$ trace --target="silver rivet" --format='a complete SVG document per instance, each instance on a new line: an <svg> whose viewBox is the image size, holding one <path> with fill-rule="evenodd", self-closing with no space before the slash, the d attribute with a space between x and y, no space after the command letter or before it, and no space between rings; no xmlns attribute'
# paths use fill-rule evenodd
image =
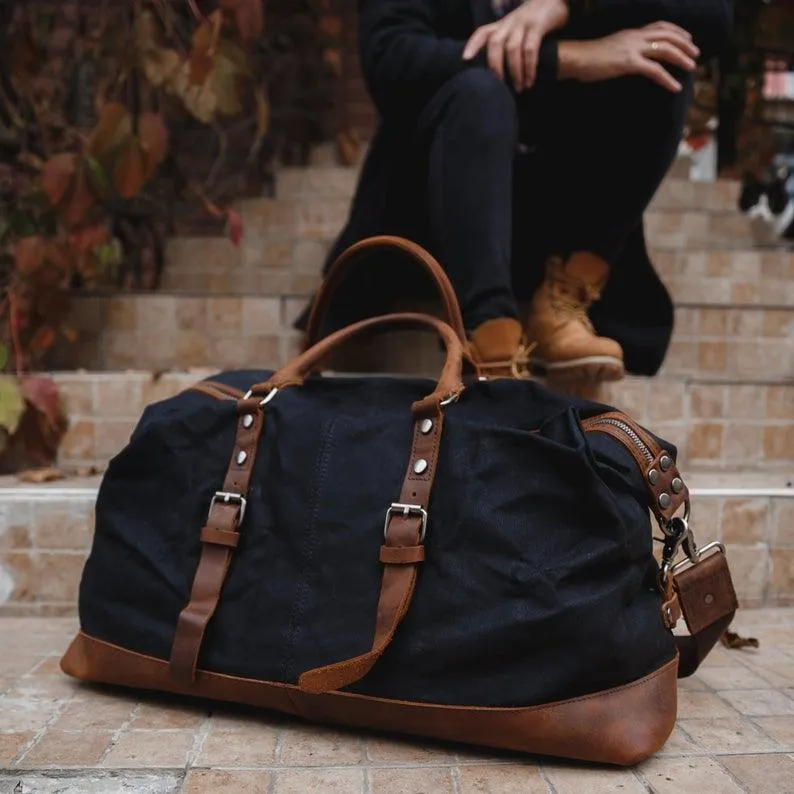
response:
<svg viewBox="0 0 794 794"><path fill-rule="evenodd" d="M648 480L651 485L656 485L661 477L657 469L651 469L648 473Z"/></svg>
<svg viewBox="0 0 794 794"><path fill-rule="evenodd" d="M714 596L710 593L705 595L704 600L705 604L709 605L713 603L714 601Z"/></svg>
<svg viewBox="0 0 794 794"><path fill-rule="evenodd" d="M427 435L432 431L433 427L433 423L431 419L427 418L421 422L420 429L421 433Z"/></svg>
<svg viewBox="0 0 794 794"><path fill-rule="evenodd" d="M667 509L671 504L671 496L667 493L662 493L658 499L659 504L663 509Z"/></svg>
<svg viewBox="0 0 794 794"><path fill-rule="evenodd" d="M424 459L418 459L414 465L413 469L415 473L420 475L424 473L428 468L428 462Z"/></svg>
<svg viewBox="0 0 794 794"><path fill-rule="evenodd" d="M673 619L673 612L672 608L669 606L667 607L666 608L666 614L668 621L668 622L672 623Z"/></svg>
<svg viewBox="0 0 794 794"><path fill-rule="evenodd" d="M247 453L244 451L240 451L236 457L236 461L238 465L243 465L247 459Z"/></svg>
<svg viewBox="0 0 794 794"><path fill-rule="evenodd" d="M672 491L676 494L680 494L684 487L684 481L680 478L674 478L671 484Z"/></svg>
<svg viewBox="0 0 794 794"><path fill-rule="evenodd" d="M246 429L250 429L254 422L254 417L249 414L245 414L242 420L243 427Z"/></svg>
<svg viewBox="0 0 794 794"><path fill-rule="evenodd" d="M672 459L666 455L661 457L659 464L662 471L665 472L669 470L672 464Z"/></svg>

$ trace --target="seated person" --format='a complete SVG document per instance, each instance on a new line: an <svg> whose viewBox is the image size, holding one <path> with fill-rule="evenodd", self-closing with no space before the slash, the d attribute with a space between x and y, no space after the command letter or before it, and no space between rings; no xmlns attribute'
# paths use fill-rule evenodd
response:
<svg viewBox="0 0 794 794"><path fill-rule="evenodd" d="M527 344L532 345L532 365L563 382L589 384L622 378L626 371L654 375L664 359L674 322L671 300L652 267L644 242L643 214L677 154L697 60L716 53L731 30L730 0L361 0L360 45L363 74L382 121L365 162L349 218L329 256L329 263L348 246L370 235L391 234L409 237L427 248L443 265L459 298L473 353L487 376L526 376ZM384 278L378 268L364 267L346 301L337 301L322 332L385 310L404 277ZM524 317L519 307L528 300L528 311Z"/></svg>

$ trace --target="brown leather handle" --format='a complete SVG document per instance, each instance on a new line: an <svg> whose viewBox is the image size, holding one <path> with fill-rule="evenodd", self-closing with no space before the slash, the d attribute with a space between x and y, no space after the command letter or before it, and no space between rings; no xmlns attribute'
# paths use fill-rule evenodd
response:
<svg viewBox="0 0 794 794"><path fill-rule="evenodd" d="M308 320L305 341L306 348L316 344L320 337L322 327L332 300L340 285L357 266L361 265L368 255L380 251L396 249L406 254L424 269L431 278L442 300L446 322L452 327L462 343L466 345L466 334L458 301L451 283L437 260L423 248L409 240L400 237L383 235L367 238L347 248L331 265L316 296Z"/></svg>
<svg viewBox="0 0 794 794"><path fill-rule="evenodd" d="M418 412L437 409L440 403L455 397L463 390L462 373L464 352L463 345L456 333L448 324L430 315L418 313L395 313L367 319L341 329L318 342L274 374L267 383L255 387L253 391L258 392L302 384L306 378L328 354L352 338L366 332L391 330L396 327L434 330L442 340L446 349L446 359L434 393L414 405L414 410Z"/></svg>

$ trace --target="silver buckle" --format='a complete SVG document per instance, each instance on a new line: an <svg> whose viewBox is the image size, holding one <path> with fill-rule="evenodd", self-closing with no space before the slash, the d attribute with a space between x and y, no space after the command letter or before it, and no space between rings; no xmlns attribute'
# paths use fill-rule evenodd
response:
<svg viewBox="0 0 794 794"><path fill-rule="evenodd" d="M270 402L272 401L278 392L278 388L272 388L268 393L263 400L260 401L259 406L262 407L266 406ZM253 390L249 389L246 393L243 398L245 400L249 399L253 394Z"/></svg>
<svg viewBox="0 0 794 794"><path fill-rule="evenodd" d="M388 540L388 529L391 518L395 515L401 514L405 519L412 515L421 517L421 529L419 543L423 543L426 536L428 517L427 511L420 505L414 505L398 503L393 503L387 510L384 525L384 540Z"/></svg>
<svg viewBox="0 0 794 794"><path fill-rule="evenodd" d="M691 567L696 565L708 556L713 556L709 553L714 551L725 554L725 547L720 541L715 541L708 544L701 549L697 550L694 555L694 559L688 555L688 558L683 560L672 566L671 571L674 576Z"/></svg>
<svg viewBox="0 0 794 794"><path fill-rule="evenodd" d="M666 537L662 560L662 582L666 583L670 575L675 569L674 560L680 549L684 549L687 559L683 562L688 562L694 565L698 563L703 553L698 548L688 521L688 509L685 517L675 517L670 520L667 525L662 527ZM713 548L714 543L704 548Z"/></svg>
<svg viewBox="0 0 794 794"><path fill-rule="evenodd" d="M213 508L217 503L221 502L225 504L238 504L240 508L236 523L238 527L242 524L245 514L247 505L247 501L245 497L239 494L227 492L219 491L213 495L210 503L210 507L208 513L208 520Z"/></svg>

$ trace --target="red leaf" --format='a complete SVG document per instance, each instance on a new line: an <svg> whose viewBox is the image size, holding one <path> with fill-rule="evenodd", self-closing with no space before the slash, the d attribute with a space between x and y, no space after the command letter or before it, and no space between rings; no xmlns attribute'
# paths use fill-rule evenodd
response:
<svg viewBox="0 0 794 794"><path fill-rule="evenodd" d="M236 246L240 243L243 235L243 222L239 213L233 210L229 209L227 213L227 223L228 235L232 243Z"/></svg>
<svg viewBox="0 0 794 794"><path fill-rule="evenodd" d="M46 245L45 241L42 237L37 236L33 237L28 237L18 240L15 251L15 258L17 270L23 275L29 275L36 271L41 265L44 259Z"/></svg>
<svg viewBox="0 0 794 794"><path fill-rule="evenodd" d="M131 117L126 107L118 102L109 102L102 107L99 121L90 136L87 153L95 157L102 157L110 150L118 146L130 135L132 130Z"/></svg>
<svg viewBox="0 0 794 794"><path fill-rule="evenodd" d="M38 354L50 349L56 340L56 333L54 329L45 326L39 328L33 336L29 343L32 351Z"/></svg>
<svg viewBox="0 0 794 794"><path fill-rule="evenodd" d="M147 180L147 167L145 155L137 138L131 138L123 148L115 165L113 176L114 185L119 195L125 198L131 198L137 195Z"/></svg>
<svg viewBox="0 0 794 794"><path fill-rule="evenodd" d="M215 59L204 50L201 51L195 50L189 55L189 83L192 85L203 85L214 68Z"/></svg>
<svg viewBox="0 0 794 794"><path fill-rule="evenodd" d="M109 234L106 227L98 225L85 226L71 233L69 240L71 245L74 250L79 253L84 253L108 242L109 240Z"/></svg>
<svg viewBox="0 0 794 794"><path fill-rule="evenodd" d="M168 144L168 131L160 116L153 113L148 112L141 115L139 122L139 130L138 134L143 148L148 156L150 170L154 170L165 158Z"/></svg>
<svg viewBox="0 0 794 794"><path fill-rule="evenodd" d="M43 416L49 427L54 429L60 426L63 420L60 395L57 385L51 378L40 376L27 376L21 378L20 383L22 394L26 401L39 413Z"/></svg>
<svg viewBox="0 0 794 794"><path fill-rule="evenodd" d="M72 180L70 192L63 204L62 211L63 220L70 226L79 224L83 222L88 211L96 202L88 167L82 160Z"/></svg>
<svg viewBox="0 0 794 794"><path fill-rule="evenodd" d="M42 183L45 194L53 206L58 206L66 195L71 185L77 166L77 155L68 153L53 156L46 161L42 169Z"/></svg>

